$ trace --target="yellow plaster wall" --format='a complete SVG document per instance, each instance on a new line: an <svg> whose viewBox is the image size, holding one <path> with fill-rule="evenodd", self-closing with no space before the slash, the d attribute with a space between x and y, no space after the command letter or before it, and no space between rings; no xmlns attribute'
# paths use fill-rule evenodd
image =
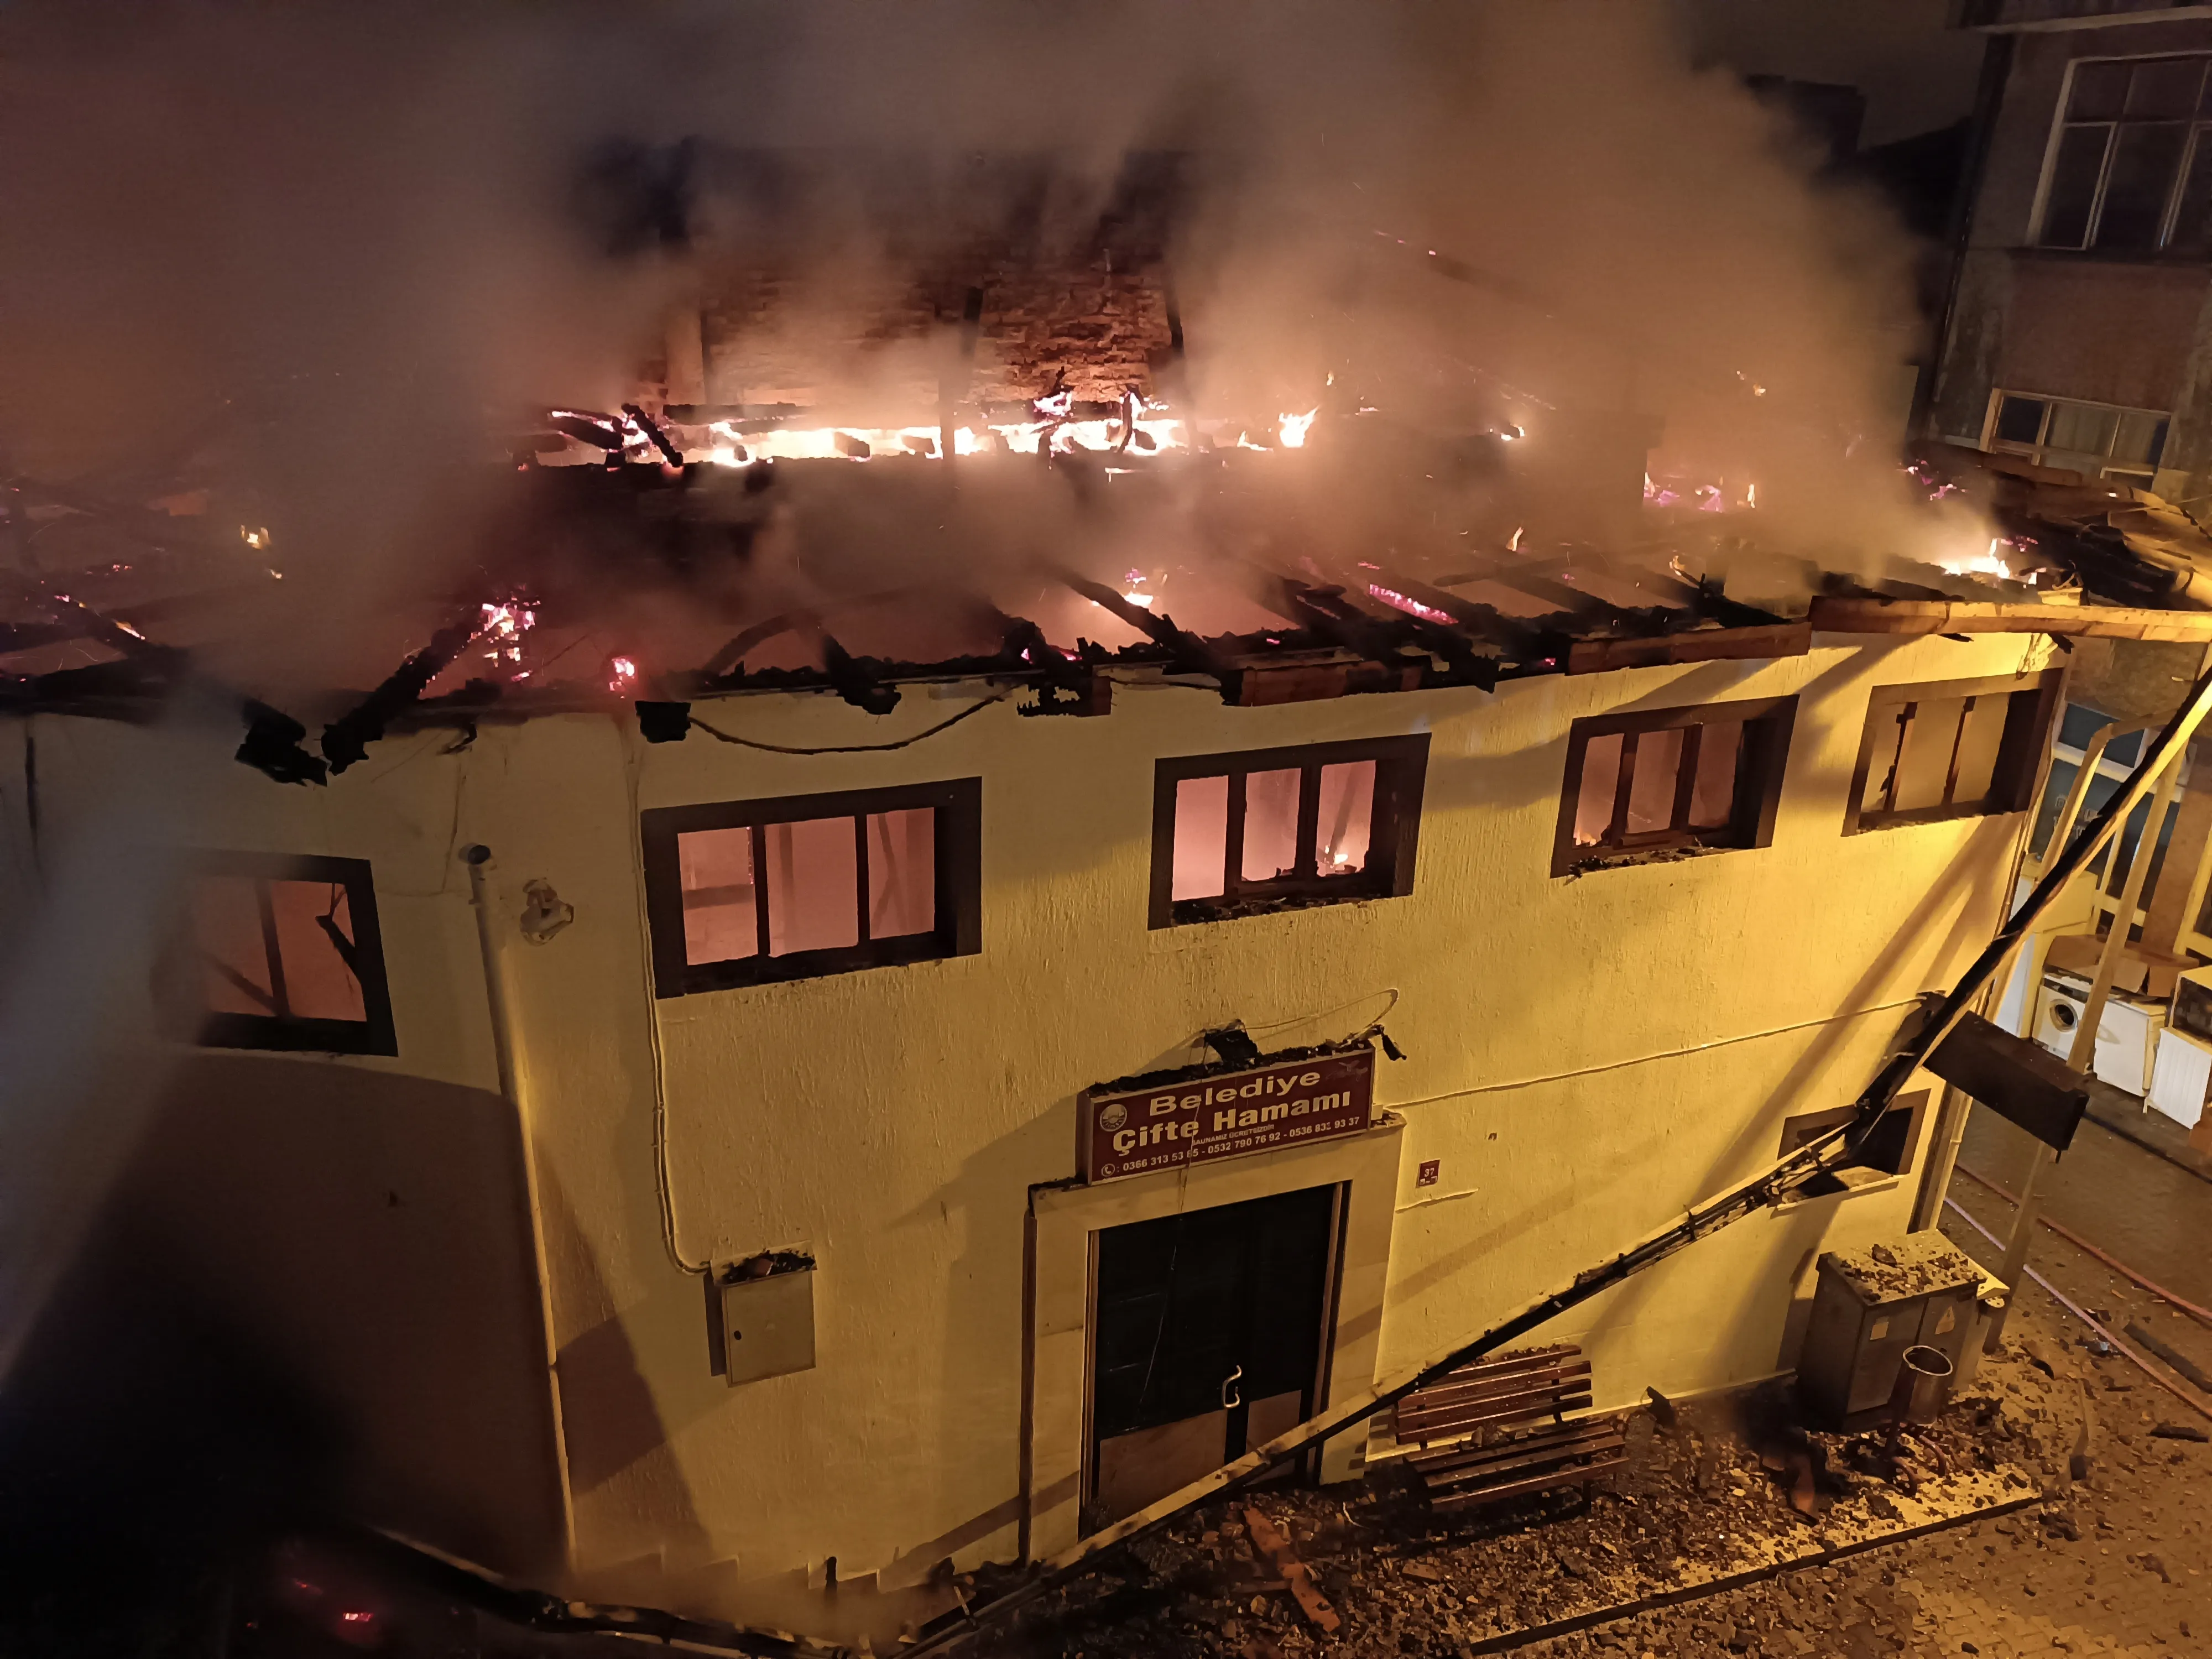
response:
<svg viewBox="0 0 2212 1659"><path fill-rule="evenodd" d="M383 908L402 1058L340 1063L490 1087L488 1030L458 844L488 843L514 993L521 1091L538 1176L578 1565L592 1571L657 1553L673 1567L733 1559L739 1580L786 1574L836 1554L842 1577L952 1553L963 1563L1012 1549L1018 1492L1024 1218L1030 1187L1073 1172L1074 1093L1090 1082L1181 1060L1200 1028L1241 1018L1279 1045L1347 1032L1383 1009L1407 1060L1379 1065L1377 1097L1407 1119L1379 1362L1384 1370L1468 1333L1774 1156L1783 1116L1849 1100L1864 1084L1913 994L1946 983L1989 936L2020 817L1842 836L1844 802L1870 685L2041 667L2039 641L1824 641L1810 655L1245 711L1190 689L1122 690L1109 719L1020 719L1008 702L908 750L791 757L714 744L645 746L629 723L584 715L493 726L458 754L443 732L391 740L326 791L283 790L239 768L197 828L204 844L371 857ZM983 951L971 957L651 1002L634 845L639 808L973 776L983 778ZM1433 736L1414 893L1408 897L1155 932L1145 927L1154 757L1420 731ZM1555 880L1547 874L1568 723L1583 714L1796 692L1802 697L1772 846ZM1589 1343L1604 1400L1712 1386L1780 1367L1790 1304L1815 1251L1905 1224L1911 1183L1759 1216L1579 1311L1570 1332ZM700 1283L669 1261L653 1174L656 1129L665 1133L677 1248L693 1263L801 1243L818 1255L817 1369L732 1389L709 1373ZM753 697L713 705L724 728L787 745L884 741L940 720L966 699L915 692L880 722L826 697ZM541 947L512 933L523 881L541 876L576 907L575 925ZM1412 1184L1426 1158L1442 1160L1436 1188ZM656 1036L666 1120L655 1119ZM142 740L102 733L85 750Z"/></svg>

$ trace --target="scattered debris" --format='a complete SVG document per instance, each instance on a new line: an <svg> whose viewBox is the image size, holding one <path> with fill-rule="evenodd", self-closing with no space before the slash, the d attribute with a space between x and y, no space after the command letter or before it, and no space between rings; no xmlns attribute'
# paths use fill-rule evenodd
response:
<svg viewBox="0 0 2212 1659"><path fill-rule="evenodd" d="M1324 1632L1334 1633L1340 1625L1338 1614L1314 1584L1310 1571L1296 1556L1288 1538L1258 1509L1248 1509L1244 1513L1253 1546L1278 1570L1305 1618Z"/></svg>

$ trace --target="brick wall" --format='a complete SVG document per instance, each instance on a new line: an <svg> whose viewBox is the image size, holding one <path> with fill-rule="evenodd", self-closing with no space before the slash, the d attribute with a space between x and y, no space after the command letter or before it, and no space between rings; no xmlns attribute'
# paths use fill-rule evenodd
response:
<svg viewBox="0 0 2212 1659"><path fill-rule="evenodd" d="M981 288L983 302L965 400L983 405L1025 403L1063 386L1081 400L1115 401L1127 389L1154 394L1154 374L1170 350L1167 295L1158 270L1117 270L1103 254L1051 266L1002 256L881 285L874 294L823 295L796 276L759 269L728 270L709 282L700 307L707 402L717 405L790 403L811 407L833 402L851 370L924 420L933 419L938 394L937 366L955 350L969 287Z"/></svg>

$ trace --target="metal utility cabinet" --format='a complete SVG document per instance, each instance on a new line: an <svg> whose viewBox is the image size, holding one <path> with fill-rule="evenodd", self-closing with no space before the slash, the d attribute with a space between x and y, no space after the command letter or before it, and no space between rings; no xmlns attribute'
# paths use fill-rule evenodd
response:
<svg viewBox="0 0 2212 1659"><path fill-rule="evenodd" d="M1816 1418L1829 1426L1853 1432L1885 1419L1904 1352L1917 1344L1939 1349L1950 1359L1960 1384L1967 1377L1979 1325L1976 1315L1984 1277L1978 1265L1932 1230L1846 1252L1826 1252L1818 1259L1818 1285L1797 1370L1800 1391Z"/></svg>

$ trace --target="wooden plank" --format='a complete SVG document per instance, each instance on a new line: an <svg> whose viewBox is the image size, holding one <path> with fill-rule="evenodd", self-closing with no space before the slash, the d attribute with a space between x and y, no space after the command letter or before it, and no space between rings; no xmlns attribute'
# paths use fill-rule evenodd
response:
<svg viewBox="0 0 2212 1659"><path fill-rule="evenodd" d="M1779 658L1805 654L1809 650L1814 624L1808 621L1735 628L1707 629L1652 636L1577 641L1570 643L1566 671L1570 676L1698 661Z"/></svg>
<svg viewBox="0 0 2212 1659"><path fill-rule="evenodd" d="M1607 1426L1588 1432L1519 1441L1464 1455L1449 1453L1409 1461L1432 1488L1490 1480L1498 1474L1575 1457L1624 1449L1626 1437L1617 1426Z"/></svg>
<svg viewBox="0 0 2212 1659"><path fill-rule="evenodd" d="M1433 1499L1430 1507L1437 1512L1449 1512L1512 1498L1576 1485L1587 1486L1626 1465L1625 1455L1600 1462L1547 1476L1540 1476L1500 1487L1470 1493L1455 1494Z"/></svg>
<svg viewBox="0 0 2212 1659"><path fill-rule="evenodd" d="M1553 1373L1581 1361L1578 1352L1534 1357L1506 1365L1464 1367L1446 1375L1417 1392L1428 1393L1475 1383L1540 1376Z"/></svg>
<svg viewBox="0 0 2212 1659"><path fill-rule="evenodd" d="M1514 1409L1570 1395L1588 1395L1593 1386L1588 1379L1540 1383L1508 1392L1468 1395L1440 1401L1418 1401L1399 1410L1403 1420L1416 1422L1438 1417L1450 1417L1463 1413Z"/></svg>
<svg viewBox="0 0 2212 1659"><path fill-rule="evenodd" d="M1563 1346L1554 1348L1525 1351L1496 1360L1480 1361L1457 1368L1430 1385L1430 1389L1449 1387L1460 1381L1475 1381L1542 1372L1583 1359L1579 1347Z"/></svg>
<svg viewBox="0 0 2212 1659"><path fill-rule="evenodd" d="M1559 1362L1504 1376L1472 1377L1438 1383L1407 1397L1413 1401L1445 1403L1525 1393L1537 1388L1587 1388L1592 1368L1589 1361Z"/></svg>
<svg viewBox="0 0 2212 1659"><path fill-rule="evenodd" d="M2212 611L2189 611L2096 605L2067 606L2026 603L1890 600L1820 596L1812 599L1809 623L1814 631L1887 635L1932 635L1984 632L2044 633L2075 637L2107 637L2154 641L2212 642Z"/></svg>
<svg viewBox="0 0 2212 1659"><path fill-rule="evenodd" d="M1593 1395L1586 1389L1577 1393L1547 1392L1540 1396L1497 1405L1479 1404L1400 1417L1398 1438L1433 1439L1447 1434L1457 1434L1478 1426L1531 1420L1587 1409L1593 1402Z"/></svg>
<svg viewBox="0 0 2212 1659"><path fill-rule="evenodd" d="M1252 1541L1287 1583L1294 1599L1309 1621L1325 1633L1334 1634L1342 1621L1313 1580L1310 1569L1296 1557L1288 1537L1261 1511L1249 1507L1243 1514Z"/></svg>

